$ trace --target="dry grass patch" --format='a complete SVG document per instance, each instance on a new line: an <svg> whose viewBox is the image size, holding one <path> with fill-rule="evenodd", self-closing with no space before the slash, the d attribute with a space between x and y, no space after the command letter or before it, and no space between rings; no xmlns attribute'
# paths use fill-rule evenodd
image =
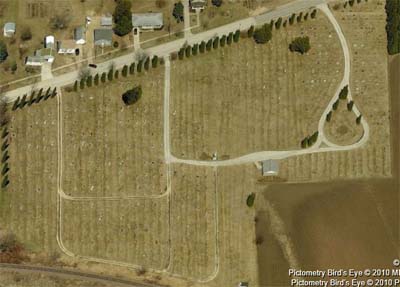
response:
<svg viewBox="0 0 400 287"><path fill-rule="evenodd" d="M57 99L49 99L44 102L11 112L11 121L9 127L10 135L9 158L10 170L9 174L10 184L6 191L1 192L0 226L15 233L18 239L31 251L43 251L50 252L57 250L56 233L57 160Z"/></svg>
<svg viewBox="0 0 400 287"><path fill-rule="evenodd" d="M216 173L214 169L184 165L173 165L172 193L171 196L171 245L172 263L170 272L198 280L204 280L213 275L217 268L216 247L216 233L217 223L216 212L217 207L216 188Z"/></svg>
<svg viewBox="0 0 400 287"><path fill-rule="evenodd" d="M384 9L384 1L374 0L357 6L357 10L353 7L354 11L346 10L334 12L341 26L351 51L352 66L351 71L351 82L350 87L355 103L370 127L370 138L364 147L351 151L315 154L289 158L281 163L281 174L283 178L292 181L317 181L344 178L388 177L392 175L391 168L390 125L389 118L390 114L389 101L386 41L385 27L386 23L386 15Z"/></svg>
<svg viewBox="0 0 400 287"><path fill-rule="evenodd" d="M91 201L62 201L63 216L62 221L63 229L61 237L64 244L68 250L78 255L113 261L138 265L146 268L163 269L167 267L169 259L168 197L158 199L141 199L106 201L99 200Z"/></svg>
<svg viewBox="0 0 400 287"><path fill-rule="evenodd" d="M75 93L64 93L63 100L63 161L64 165L63 184L64 192L72 196L113 196L158 195L166 191L166 171L164 163L163 138L163 67L147 73L124 78L120 75L118 80ZM137 85L141 85L143 92L142 98L135 105L125 106L121 97L125 91Z"/></svg>
<svg viewBox="0 0 400 287"><path fill-rule="evenodd" d="M175 156L181 158L208 159L216 151L220 158L231 158L256 151L298 149L303 138L316 130L320 116L333 95L342 76L343 66L343 56L339 41L328 19L321 12L316 19L273 32L273 40L265 45L257 45L250 39L242 39L240 43L180 61L173 62L171 68L171 107L170 111L172 151ZM305 56L289 52L288 45L294 38L303 35L310 36L311 49Z"/></svg>
<svg viewBox="0 0 400 287"><path fill-rule="evenodd" d="M338 108L336 111L332 111L332 116L330 121L325 123L324 130L325 135L329 141L336 144L343 145L349 145L354 143L358 141L362 137L363 133L363 128L361 124L356 124L356 116L352 111L348 111L347 106L347 101L340 100Z"/></svg>

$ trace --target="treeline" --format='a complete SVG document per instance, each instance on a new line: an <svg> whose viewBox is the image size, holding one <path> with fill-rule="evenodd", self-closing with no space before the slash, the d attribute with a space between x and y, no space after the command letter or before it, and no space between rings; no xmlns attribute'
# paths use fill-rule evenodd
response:
<svg viewBox="0 0 400 287"><path fill-rule="evenodd" d="M164 65L164 59L155 55L152 57L146 56L142 59L137 62L132 62L129 66L125 64L121 70L116 69L112 67L106 72L100 74L98 73L93 76L89 74L81 75L79 80L76 80L72 88L75 93L79 89L81 90L87 87L97 86L101 83L105 84L108 80L110 82L120 77L120 73L123 78L136 73L140 73L143 71L147 71L151 68L156 68L160 65ZM71 92L71 86L66 90Z"/></svg>
<svg viewBox="0 0 400 287"><path fill-rule="evenodd" d="M400 0L387 0L385 7L387 15L387 22L386 26L387 38L387 49L389 54L392 55L399 53L400 49L399 45L400 23Z"/></svg>
<svg viewBox="0 0 400 287"><path fill-rule="evenodd" d="M41 102L42 100L46 101L50 98L54 98L57 94L57 91L55 86L53 89L50 87L45 91L45 93L43 88L42 88L38 91L32 91L28 99L28 95L26 94L21 97L18 97L14 102L12 108L13 111L24 108L26 106L30 106L33 104L37 104Z"/></svg>
<svg viewBox="0 0 400 287"><path fill-rule="evenodd" d="M1 187L2 189L6 188L9 184L10 182L8 177L9 167L9 133L8 129L9 117L7 109L7 105L4 101L0 101L0 117L1 139L1 179L2 177L1 183Z"/></svg>

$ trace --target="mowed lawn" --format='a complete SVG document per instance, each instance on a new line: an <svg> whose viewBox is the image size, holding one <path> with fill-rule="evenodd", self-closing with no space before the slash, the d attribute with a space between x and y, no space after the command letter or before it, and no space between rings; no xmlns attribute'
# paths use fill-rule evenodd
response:
<svg viewBox="0 0 400 287"><path fill-rule="evenodd" d="M62 100L63 118L63 189L66 194L76 197L83 196L143 196L160 195L166 191L166 168L164 164L163 137L163 66L144 74L124 78L120 75L118 80L80 91L76 93L64 93ZM123 102L121 97L124 92L138 85L142 87L143 95L137 103L131 106L126 106Z"/></svg>
<svg viewBox="0 0 400 287"><path fill-rule="evenodd" d="M6 190L2 191L0 197L0 225L1 229L9 230L16 234L17 238L31 251L45 251L49 254L57 249L56 234L57 164L57 102L55 98L51 98L46 101L11 112L11 121L9 125L10 137L9 153L10 157L9 162L10 168L9 177L10 183Z"/></svg>
<svg viewBox="0 0 400 287"><path fill-rule="evenodd" d="M172 153L180 158L210 159L213 153L217 152L220 159L232 158L256 151L298 149L302 139L316 131L319 118L335 91L343 75L343 57L341 48L336 34L327 18L320 11L315 18L299 24L273 31L272 41L264 45L256 45L252 39L241 39L239 43L180 61L173 62L171 73L171 98L170 113ZM288 48L290 42L297 36L310 36L311 50L305 55L290 52Z"/></svg>

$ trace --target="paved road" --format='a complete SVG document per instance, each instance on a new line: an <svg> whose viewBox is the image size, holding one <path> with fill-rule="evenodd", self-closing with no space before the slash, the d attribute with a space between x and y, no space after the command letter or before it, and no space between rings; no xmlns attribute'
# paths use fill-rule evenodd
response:
<svg viewBox="0 0 400 287"><path fill-rule="evenodd" d="M171 53L179 50L186 42L191 45L203 41L205 41L216 36L221 36L237 30L246 30L252 25L257 25L269 22L272 19L287 16L295 12L307 9L325 3L330 0L297 0L288 4L254 17L247 18L225 25L196 34L189 35L183 39L180 39L156 46L146 49L145 51L149 56L156 55L162 57ZM78 78L79 70L63 74L52 79L45 80L35 84L36 85L29 85L4 93L7 102L12 102L19 96L31 92L33 88L37 89L42 88L46 88L49 86L56 86L60 87L72 84ZM113 62L117 69L121 69L124 65L132 63L135 59L135 53L131 53L126 55L114 58L99 64L96 72L102 73L107 71Z"/></svg>
<svg viewBox="0 0 400 287"><path fill-rule="evenodd" d="M30 274L34 273L43 274L51 276L55 276L70 279L82 280L107 284L111 286L136 287L161 287L164 285L158 285L146 283L139 283L119 278L99 275L97 274L80 272L66 269L58 268L42 267L38 266L28 265L12 264L0 263L0 270L13 271L26 273Z"/></svg>

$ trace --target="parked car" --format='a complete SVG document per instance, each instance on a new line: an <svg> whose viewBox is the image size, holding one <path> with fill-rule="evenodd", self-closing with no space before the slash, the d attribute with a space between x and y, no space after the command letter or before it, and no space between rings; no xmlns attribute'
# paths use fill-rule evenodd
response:
<svg viewBox="0 0 400 287"><path fill-rule="evenodd" d="M97 68L97 65L95 64L89 64L89 67L93 68Z"/></svg>

